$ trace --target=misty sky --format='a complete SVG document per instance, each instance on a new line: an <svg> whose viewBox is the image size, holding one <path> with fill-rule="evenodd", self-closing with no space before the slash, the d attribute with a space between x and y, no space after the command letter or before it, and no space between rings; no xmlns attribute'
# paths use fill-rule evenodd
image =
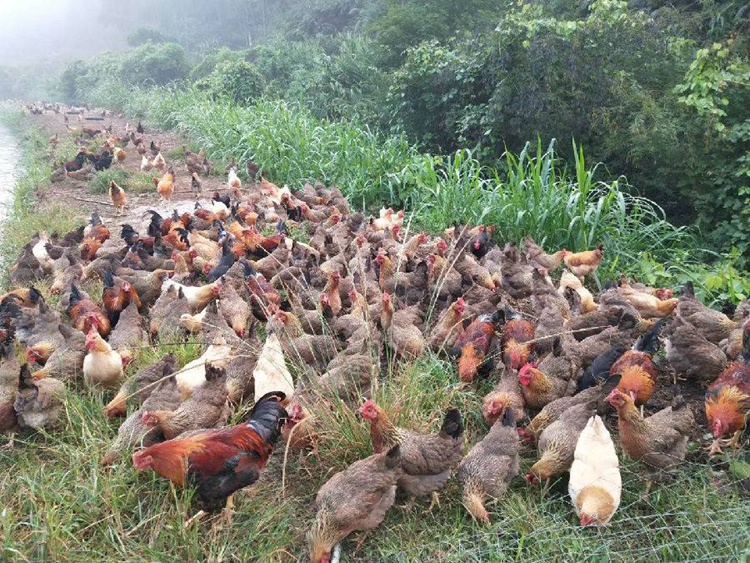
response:
<svg viewBox="0 0 750 563"><path fill-rule="evenodd" d="M0 65L12 66L39 60L64 60L76 56L83 57L100 51L125 49L124 30L106 16L106 4L97 0L0 0Z"/></svg>

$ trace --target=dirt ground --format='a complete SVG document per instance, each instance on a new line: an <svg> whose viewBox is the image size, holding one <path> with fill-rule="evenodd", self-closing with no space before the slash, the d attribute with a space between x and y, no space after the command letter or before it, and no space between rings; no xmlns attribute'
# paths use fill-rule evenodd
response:
<svg viewBox="0 0 750 563"><path fill-rule="evenodd" d="M77 181L70 178L52 184L49 190L38 193L39 202L61 202L81 210L81 215L87 217L94 211L98 212L105 224L110 228L127 223L138 229L145 228L149 219L143 217L146 211L152 209L163 215L172 213L174 208L180 212L193 210L196 200L205 206L209 204L212 194L216 191L223 193L229 190L224 182L223 170L219 171L221 175L201 178L202 186L201 197L197 199L190 186L190 175L182 158L176 159L167 156L171 151L184 145L185 141L173 132L160 131L144 125L145 131L142 136L148 146L152 140L161 142L162 152L168 166L173 166L175 174L175 191L170 205L162 202L154 187L152 192L139 194L126 191L128 203L123 216L117 216L107 194L92 194L89 188L90 182ZM29 115L26 119L42 127L50 136L57 134L62 139L76 135L67 130L63 114L48 112L41 115ZM101 121L77 121L75 115L68 115L70 128L83 126L100 129L112 127L112 134L119 137L125 136L127 118L109 114ZM141 157L132 143L124 147L127 157L122 165L113 162L112 168L122 168L134 172L140 172ZM104 142L106 133L102 133L92 141L99 145ZM68 155L67 160L72 160L76 153ZM130 121L134 130L137 122ZM153 171L156 177L159 171ZM92 116L100 115L92 112Z"/></svg>

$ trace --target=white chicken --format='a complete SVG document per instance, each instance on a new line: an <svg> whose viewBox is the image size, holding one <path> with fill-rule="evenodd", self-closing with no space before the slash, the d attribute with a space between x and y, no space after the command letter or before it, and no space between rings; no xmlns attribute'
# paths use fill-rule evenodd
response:
<svg viewBox="0 0 750 563"><path fill-rule="evenodd" d="M50 272L53 269L54 261L49 255L47 251L47 246L49 243L49 239L46 232L42 231L39 235L39 240L32 248L32 255L36 258L40 265L46 272Z"/></svg>
<svg viewBox="0 0 750 563"><path fill-rule="evenodd" d="M601 418L596 415L589 419L577 442L573 463L570 470L569 493L582 526L600 526L608 523L620 504L622 485L618 459L613 441Z"/></svg>
<svg viewBox="0 0 750 563"><path fill-rule="evenodd" d="M236 172L234 168L229 168L227 183L229 187L237 190L241 189L241 181Z"/></svg>
<svg viewBox="0 0 750 563"><path fill-rule="evenodd" d="M191 311L195 313L202 311L211 301L217 297L221 289L222 283L220 279L212 283L201 286L187 286L166 278L162 284L161 292L164 293L173 285L179 291L181 289Z"/></svg>
<svg viewBox="0 0 750 563"><path fill-rule="evenodd" d="M253 371L255 400L272 391L281 391L287 396L283 404L287 403L294 393L294 384L292 376L287 368L280 340L274 333L270 333L267 338Z"/></svg>
<svg viewBox="0 0 750 563"><path fill-rule="evenodd" d="M206 364L229 360L232 350L222 335L217 335L213 342L206 350L203 355L187 364L175 374L175 380L180 393L184 396L190 396L194 390L202 386L206 381Z"/></svg>
<svg viewBox="0 0 750 563"><path fill-rule="evenodd" d="M167 166L167 164L160 151L153 159L152 163L154 168L155 166L159 171L163 173Z"/></svg>
<svg viewBox="0 0 750 563"><path fill-rule="evenodd" d="M116 387L123 373L122 358L119 353L113 350L109 343L102 339L96 329L92 328L86 336L86 345L88 352L84 359L83 370L84 379L87 385L108 388Z"/></svg>
<svg viewBox="0 0 750 563"><path fill-rule="evenodd" d="M140 166L140 170L146 172L150 171L154 166L154 162L150 159L144 154L142 158Z"/></svg>

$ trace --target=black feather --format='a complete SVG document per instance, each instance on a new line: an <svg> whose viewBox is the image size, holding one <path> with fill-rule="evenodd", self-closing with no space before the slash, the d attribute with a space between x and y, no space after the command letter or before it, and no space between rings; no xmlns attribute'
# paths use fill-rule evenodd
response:
<svg viewBox="0 0 750 563"><path fill-rule="evenodd" d="M459 438L463 433L463 427L460 412L456 409L449 409L446 413L441 429L441 434L449 436L455 439Z"/></svg>
<svg viewBox="0 0 750 563"><path fill-rule="evenodd" d="M659 319L650 330L640 337L638 339L632 349L649 354L653 356L658 350L660 345L659 336L665 323L665 319Z"/></svg>

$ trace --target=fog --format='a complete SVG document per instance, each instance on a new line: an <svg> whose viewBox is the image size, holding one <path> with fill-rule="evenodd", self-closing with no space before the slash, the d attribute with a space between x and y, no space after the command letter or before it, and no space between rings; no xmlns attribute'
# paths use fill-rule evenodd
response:
<svg viewBox="0 0 750 563"><path fill-rule="evenodd" d="M0 65L13 66L39 61L64 60L91 55L105 50L120 50L126 48L126 30L106 15L106 3L96 0L0 0Z"/></svg>

